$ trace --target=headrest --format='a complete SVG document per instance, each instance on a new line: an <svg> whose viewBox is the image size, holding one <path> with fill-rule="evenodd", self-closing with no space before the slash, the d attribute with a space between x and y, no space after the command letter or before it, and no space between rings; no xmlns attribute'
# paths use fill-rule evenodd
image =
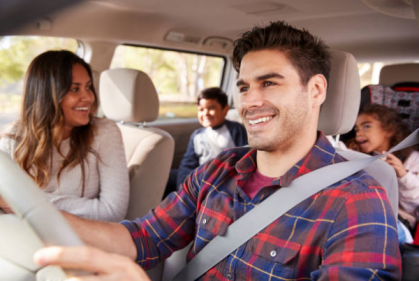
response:
<svg viewBox="0 0 419 281"><path fill-rule="evenodd" d="M136 122L149 122L154 121L158 118L159 104L158 95L153 83L147 74L141 71L132 69L112 69L101 72L99 88L102 109L106 117L115 121Z"/></svg>
<svg viewBox="0 0 419 281"><path fill-rule="evenodd" d="M379 83L384 85L391 86L397 83L404 82L419 82L419 63L407 63L405 64L401 64L387 65L382 68L380 72Z"/></svg>
<svg viewBox="0 0 419 281"><path fill-rule="evenodd" d="M348 133L352 128L356 120L359 108L360 100L360 78L357 63L354 57L349 53L333 50L331 52L332 58L331 65L331 69L328 86L326 99L321 109L319 120L318 129L323 131L327 135L334 135Z"/></svg>

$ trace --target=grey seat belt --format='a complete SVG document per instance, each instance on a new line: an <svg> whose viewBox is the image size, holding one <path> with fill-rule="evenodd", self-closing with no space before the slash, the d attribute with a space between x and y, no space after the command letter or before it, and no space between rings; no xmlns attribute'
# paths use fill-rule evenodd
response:
<svg viewBox="0 0 419 281"><path fill-rule="evenodd" d="M419 143L419 128L400 143L383 155L379 155L335 164L323 167L300 177L296 179L287 187L283 187L279 189L253 209L245 214L232 224L228 228L224 236L217 236L206 245L171 281L186 281L195 280L230 254L255 235L272 223L289 210L304 200L315 194L324 188L329 186L349 176L366 167L371 163L380 158L388 154L414 145Z"/></svg>

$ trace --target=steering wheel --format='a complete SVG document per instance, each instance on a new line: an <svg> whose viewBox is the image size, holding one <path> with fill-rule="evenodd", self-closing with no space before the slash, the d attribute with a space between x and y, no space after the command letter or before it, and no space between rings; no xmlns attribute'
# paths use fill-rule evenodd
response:
<svg viewBox="0 0 419 281"><path fill-rule="evenodd" d="M4 153L0 151L0 195L9 205L16 214L6 214L0 211L0 280L35 280L39 281L44 280L63 280L67 276L61 268L51 266L42 268L35 264L32 259L34 252L41 248L54 245L69 246L79 246L84 244L67 222L64 217L58 210L48 199L44 193L23 170Z"/></svg>

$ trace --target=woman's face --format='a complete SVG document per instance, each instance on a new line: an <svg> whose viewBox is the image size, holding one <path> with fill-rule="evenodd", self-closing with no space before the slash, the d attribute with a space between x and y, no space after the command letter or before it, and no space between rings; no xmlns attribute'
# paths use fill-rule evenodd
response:
<svg viewBox="0 0 419 281"><path fill-rule="evenodd" d="M86 69L80 64L74 64L72 70L72 84L70 89L63 99L61 105L64 115L64 139L69 137L73 128L76 127L86 125L90 122L90 116L91 108L95 100L95 96L92 90L92 82Z"/></svg>
<svg viewBox="0 0 419 281"><path fill-rule="evenodd" d="M392 133L384 130L380 122L371 115L365 114L360 114L357 119L354 129L356 133L356 141L359 145L362 152L366 153L370 153L375 151L381 154L384 151L388 151L390 148L390 140Z"/></svg>

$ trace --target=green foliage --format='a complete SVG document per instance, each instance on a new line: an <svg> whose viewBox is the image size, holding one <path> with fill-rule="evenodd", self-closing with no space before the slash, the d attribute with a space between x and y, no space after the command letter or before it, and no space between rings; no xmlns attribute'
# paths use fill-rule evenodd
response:
<svg viewBox="0 0 419 281"><path fill-rule="evenodd" d="M116 50L112 61L111 68L123 67L141 70L148 74L152 80L157 90L162 101L183 102L191 102L195 103L196 97L201 90L208 87L220 86L222 72L224 61L222 58L203 55L184 53L173 51L131 46L119 46Z"/></svg>
<svg viewBox="0 0 419 281"><path fill-rule="evenodd" d="M53 49L67 49L76 53L78 46L78 42L73 39L46 37L34 37L14 36L12 37L0 37L0 87L9 84L17 83L21 79L22 79L32 59L41 53Z"/></svg>
<svg viewBox="0 0 419 281"><path fill-rule="evenodd" d="M23 36L15 36L11 37L0 37L0 113L7 112L16 112L19 110L21 101L21 93L23 85L22 81L28 67L33 58L42 53L48 50L66 49L71 51L76 52L78 47L78 42L74 39L47 37Z"/></svg>

